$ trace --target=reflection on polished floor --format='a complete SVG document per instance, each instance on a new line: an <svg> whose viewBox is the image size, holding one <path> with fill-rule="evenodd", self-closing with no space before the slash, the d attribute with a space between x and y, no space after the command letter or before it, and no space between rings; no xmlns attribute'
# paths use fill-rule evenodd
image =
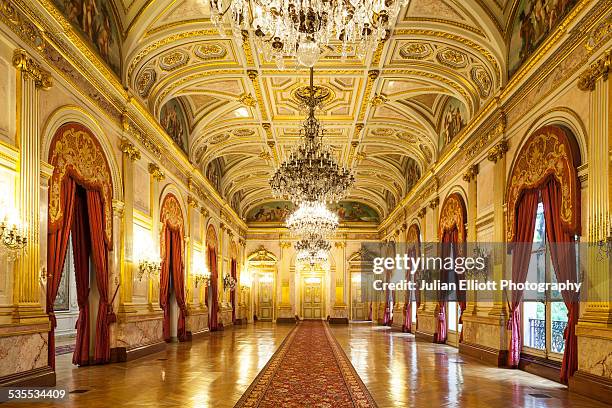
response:
<svg viewBox="0 0 612 408"><path fill-rule="evenodd" d="M269 323L258 323L208 335L191 343L171 344L165 352L152 355L127 363L77 368L70 364L70 355L58 356L58 386L73 392L68 401L55 404L31 404L37 407L55 406L68 407L233 407L291 330L293 325L276 325ZM566 391L564 386L521 371L494 368L459 355L453 347L416 341L413 336L366 324L352 324L348 326L331 326L331 330L380 407L510 407L603 407L608 406ZM23 407L23 404L2 404L3 407Z"/></svg>

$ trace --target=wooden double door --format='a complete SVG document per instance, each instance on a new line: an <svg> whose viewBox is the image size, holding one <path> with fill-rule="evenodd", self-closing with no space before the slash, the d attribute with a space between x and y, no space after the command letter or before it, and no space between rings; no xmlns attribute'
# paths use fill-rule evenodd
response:
<svg viewBox="0 0 612 408"><path fill-rule="evenodd" d="M302 315L303 319L322 319L324 312L323 287L321 278L304 278L302 286Z"/></svg>

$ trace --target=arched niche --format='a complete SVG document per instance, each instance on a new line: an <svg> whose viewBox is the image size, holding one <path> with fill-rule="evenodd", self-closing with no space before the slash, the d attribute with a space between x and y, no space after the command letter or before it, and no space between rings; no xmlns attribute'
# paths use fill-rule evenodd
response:
<svg viewBox="0 0 612 408"><path fill-rule="evenodd" d="M457 241L460 243L465 242L466 236L466 229L465 227L467 216L466 204L463 198L459 193L456 192L451 194L445 199L440 212L439 221L439 228L438 232L439 238L441 241L445 232L452 231L455 227L458 232Z"/></svg>

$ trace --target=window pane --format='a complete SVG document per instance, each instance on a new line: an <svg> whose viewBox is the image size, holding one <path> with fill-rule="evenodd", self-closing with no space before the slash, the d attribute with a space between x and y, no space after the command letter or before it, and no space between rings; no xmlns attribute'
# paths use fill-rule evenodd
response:
<svg viewBox="0 0 612 408"><path fill-rule="evenodd" d="M457 317L457 307L456 302L448 302L447 307L447 316L448 326L449 330L454 331L456 331Z"/></svg>
<svg viewBox="0 0 612 408"><path fill-rule="evenodd" d="M552 302L552 320L551 331L552 329L551 338L551 351L557 353L564 353L565 342L563 334L566 327L568 318L567 315L567 308L564 302Z"/></svg>
<svg viewBox="0 0 612 408"><path fill-rule="evenodd" d="M523 345L529 347L544 350L546 345L545 305L539 302L525 302L523 305Z"/></svg>

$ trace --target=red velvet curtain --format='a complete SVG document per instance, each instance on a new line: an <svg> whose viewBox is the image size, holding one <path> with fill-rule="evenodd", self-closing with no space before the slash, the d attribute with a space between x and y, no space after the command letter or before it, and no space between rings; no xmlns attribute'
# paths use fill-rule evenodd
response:
<svg viewBox="0 0 612 408"><path fill-rule="evenodd" d="M562 196L560 184L552 177L541 189L546 227L546 235L549 244L552 264L558 281L564 281L577 282L576 255L573 235L562 227L561 215ZM577 339L575 331L575 327L579 317L579 306L577 293L571 291L562 291L561 293L565 304L568 310L568 322L564 333L565 347L560 376L562 382L566 383L578 368L578 360Z"/></svg>
<svg viewBox="0 0 612 408"><path fill-rule="evenodd" d="M212 248L209 248L208 253L210 268L211 275L210 292L211 298L209 302L210 314L209 325L210 331L215 331L219 329L218 318L218 282L217 259L216 250Z"/></svg>
<svg viewBox="0 0 612 408"><path fill-rule="evenodd" d="M74 259L77 296L77 301L79 308L79 316L75 327L77 331L75 349L72 359L72 363L76 365L89 365L89 359L90 333L89 304L88 300L89 294L89 271L90 237L87 219L86 199L78 188L75 198L74 213L72 227L72 244Z"/></svg>
<svg viewBox="0 0 612 408"><path fill-rule="evenodd" d="M517 206L516 223L517 221L516 230L512 251L512 279L514 283L525 282L528 272L532 249L531 245L535 228L535 224L538 201L538 190L525 190ZM511 331L510 343L508 357L508 366L513 367L518 366L522 347L521 334L521 317L520 304L523 298L523 291L513 290L509 304L510 318L508 322L508 327Z"/></svg>
<svg viewBox="0 0 612 408"><path fill-rule="evenodd" d="M447 295L446 291L439 291L438 296L438 308L439 310L437 320L437 328L434 340L438 343L445 343L447 338ZM442 258L446 258L451 256L451 245L457 243L458 237L458 232L457 228L453 228L452 230L444 231L441 242L441 246ZM447 271L443 269L441 271L441 282L448 282L448 277L449 273L454 273L454 271Z"/></svg>
<svg viewBox="0 0 612 408"><path fill-rule="evenodd" d="M186 322L186 315L187 311L185 297L185 279L184 274L183 249L183 238L180 230L171 230L172 266L173 286L178 307L179 307L179 313L177 329L177 336L180 341L187 341Z"/></svg>
<svg viewBox="0 0 612 408"><path fill-rule="evenodd" d="M160 281L160 307L164 313L163 326L163 334L164 340L168 342L171 340L170 327L169 303L170 279L171 249L172 234L171 229L164 225L163 227L164 241L164 256L161 262Z"/></svg>
<svg viewBox="0 0 612 408"><path fill-rule="evenodd" d="M104 214L102 197L100 192L87 190L87 204L91 245L91 256L96 272L96 279L99 295L99 302L96 329L96 335L94 353L94 362L98 364L110 362L110 324L116 321L116 317L109 302L109 286L108 253L110 243L106 242L104 228ZM105 216L112 216L109 213Z"/></svg>
<svg viewBox="0 0 612 408"><path fill-rule="evenodd" d="M232 290L230 293L230 297L232 309L232 322L235 322L236 318L236 290ZM231 259L231 276L235 279L237 279L237 263L235 259Z"/></svg>
<svg viewBox="0 0 612 408"><path fill-rule="evenodd" d="M48 343L48 362L51 367L55 369L55 345L54 330L57 324L54 312L54 304L58 291L70 237L70 232L72 224L75 197L76 183L69 177L65 177L62 182L60 202L64 215L58 228L48 231L47 244L47 271L46 312L49 314L51 322Z"/></svg>

